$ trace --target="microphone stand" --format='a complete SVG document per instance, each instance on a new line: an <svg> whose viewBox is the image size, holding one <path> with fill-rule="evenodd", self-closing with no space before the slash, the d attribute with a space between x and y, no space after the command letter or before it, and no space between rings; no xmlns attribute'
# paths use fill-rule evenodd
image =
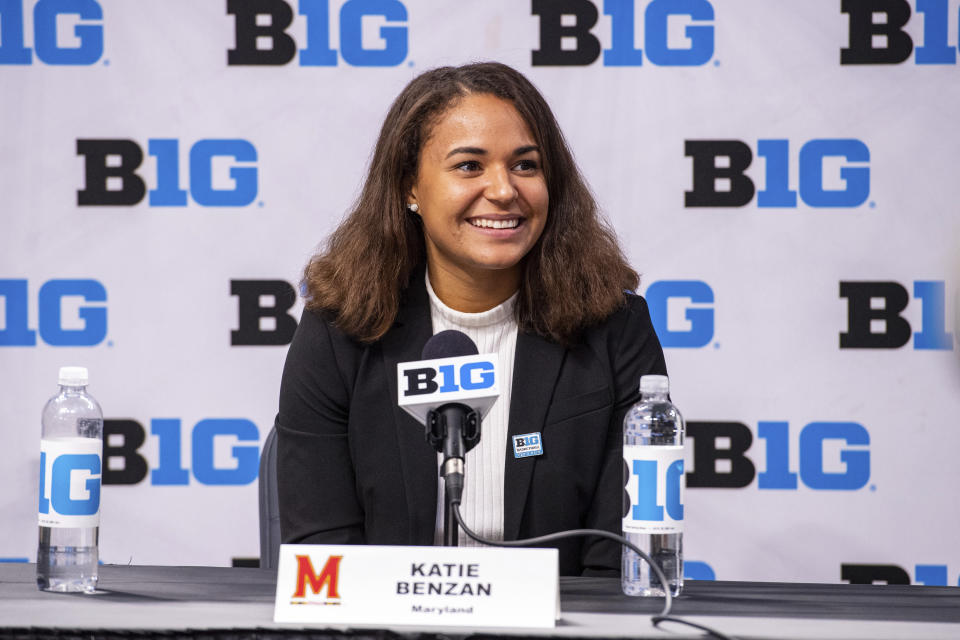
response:
<svg viewBox="0 0 960 640"><path fill-rule="evenodd" d="M444 546L458 546L458 525L454 510L461 500L464 484L464 462L465 454L479 443L481 418L478 412L466 405L458 403L448 403L428 412L425 430L426 440L435 450L443 454L443 459L439 473L444 479Z"/></svg>

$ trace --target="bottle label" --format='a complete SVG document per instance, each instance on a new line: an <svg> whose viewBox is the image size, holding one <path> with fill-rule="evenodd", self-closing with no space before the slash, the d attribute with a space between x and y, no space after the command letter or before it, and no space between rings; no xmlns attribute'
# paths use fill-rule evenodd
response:
<svg viewBox="0 0 960 640"><path fill-rule="evenodd" d="M49 527L95 527L99 525L99 515L102 469L102 440L97 438L69 437L69 438L41 439L39 482L39 525Z"/></svg>
<svg viewBox="0 0 960 640"><path fill-rule="evenodd" d="M622 522L623 531L629 533L660 534L683 533L685 483L684 466L684 447L680 445L658 446L624 445L626 510Z"/></svg>

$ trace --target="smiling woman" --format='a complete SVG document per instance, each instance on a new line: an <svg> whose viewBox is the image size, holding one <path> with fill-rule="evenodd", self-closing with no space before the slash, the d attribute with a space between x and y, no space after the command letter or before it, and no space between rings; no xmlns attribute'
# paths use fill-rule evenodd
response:
<svg viewBox="0 0 960 640"><path fill-rule="evenodd" d="M628 265L612 231L599 216L595 202L581 176L553 114L542 95L522 74L500 63L485 63L431 70L415 78L394 101L381 128L363 190L352 212L328 239L325 249L310 262L305 273L308 308L328 313L339 328L361 342L370 343L382 338L393 324L401 301L415 272L430 261L422 216L410 212L409 205L418 203L413 190L435 159L428 154L446 129L466 137L440 153L458 152L461 157L449 165L450 173L480 171L484 166L482 141L466 139L468 123L485 136L494 125L520 127L519 137L526 141L506 148L530 153L516 160L539 161L538 178L546 184L547 214L541 235L523 258L516 312L521 329L570 345L585 328L596 324L624 305L623 291L637 288L638 274ZM483 180L498 176L481 170ZM362 286L357 286L358 275L363 274ZM487 118L496 114L502 123ZM526 161L517 167L532 168ZM436 277L431 263L429 277Z"/></svg>
<svg viewBox="0 0 960 640"><path fill-rule="evenodd" d="M305 269L306 309L286 358L277 417L281 524L284 542L322 543L431 544L442 539L436 455L423 440L422 427L396 406L396 363L417 360L428 337L443 329L458 329L473 338L482 353L499 354L501 395L483 421L481 442L468 453L462 510L466 523L487 537L510 540L579 527L620 531L623 415L638 398L640 375L666 372L663 356L643 300L629 293L639 283L579 173L549 106L527 78L505 65L485 63L431 70L414 79L395 100L383 124L362 193L353 210ZM614 543L591 539L559 542L562 574L617 570L620 551ZM536 434L541 445L536 455L515 455L510 440Z"/></svg>

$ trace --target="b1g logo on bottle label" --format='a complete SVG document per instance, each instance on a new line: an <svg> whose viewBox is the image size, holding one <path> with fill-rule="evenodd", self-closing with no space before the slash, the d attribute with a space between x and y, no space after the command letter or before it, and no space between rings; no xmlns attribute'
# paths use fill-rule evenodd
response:
<svg viewBox="0 0 960 640"><path fill-rule="evenodd" d="M624 445L626 507L622 523L622 531L630 533L661 534L682 533L683 529L685 481L684 476L684 449L683 445L658 446Z"/></svg>
<svg viewBox="0 0 960 640"><path fill-rule="evenodd" d="M99 508L100 502L102 441L97 438L74 437L74 438L41 439L39 483L39 525L49 527L95 527L99 525Z"/></svg>

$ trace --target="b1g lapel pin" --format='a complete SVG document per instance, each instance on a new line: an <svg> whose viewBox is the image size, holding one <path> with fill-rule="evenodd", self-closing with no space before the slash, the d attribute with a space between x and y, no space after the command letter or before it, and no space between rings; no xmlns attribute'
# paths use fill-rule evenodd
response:
<svg viewBox="0 0 960 640"><path fill-rule="evenodd" d="M541 436L539 432L520 434L512 437L513 448L515 458L520 458L543 455L543 448Z"/></svg>

